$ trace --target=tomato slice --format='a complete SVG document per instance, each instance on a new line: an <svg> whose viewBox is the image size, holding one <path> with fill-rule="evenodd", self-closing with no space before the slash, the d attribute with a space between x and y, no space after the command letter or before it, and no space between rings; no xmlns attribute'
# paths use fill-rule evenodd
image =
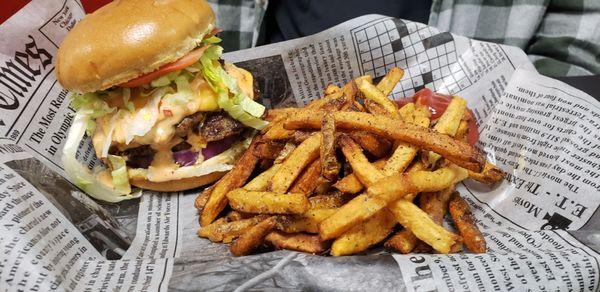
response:
<svg viewBox="0 0 600 292"><path fill-rule="evenodd" d="M400 106L402 106L407 103L412 102L419 103L428 107L428 108L431 113L431 119L434 120L439 118L445 111L452 99L452 96L433 92L433 91L427 88L424 88L415 93L412 99L407 98L397 101ZM474 116L471 110L467 108L467 112L469 116L468 125L469 128L467 136L467 142L472 145L476 144L479 138L478 127Z"/></svg>
<svg viewBox="0 0 600 292"><path fill-rule="evenodd" d="M149 83L153 80L172 72L183 69L197 62L200 58L204 52L209 46L204 46L190 52L186 55L179 59L171 63L162 66L156 70L152 72L143 75L124 83L118 86L128 88L137 87Z"/></svg>

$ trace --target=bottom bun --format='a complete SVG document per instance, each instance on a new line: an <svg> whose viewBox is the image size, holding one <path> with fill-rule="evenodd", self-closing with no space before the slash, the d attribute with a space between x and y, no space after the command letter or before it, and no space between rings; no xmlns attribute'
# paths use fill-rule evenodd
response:
<svg viewBox="0 0 600 292"><path fill-rule="evenodd" d="M183 191L196 188L202 186L209 184L216 181L222 177L226 172L214 172L203 176L191 177L171 181L161 182L153 182L143 178L131 178L130 183L138 188L162 192L172 192Z"/></svg>

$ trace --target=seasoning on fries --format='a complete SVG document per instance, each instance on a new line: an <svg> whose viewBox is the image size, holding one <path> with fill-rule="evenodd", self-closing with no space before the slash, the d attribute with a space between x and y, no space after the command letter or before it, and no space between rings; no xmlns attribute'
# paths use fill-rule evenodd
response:
<svg viewBox="0 0 600 292"><path fill-rule="evenodd" d="M236 256L251 254L261 246L319 254L328 252L335 256L357 254L385 242L385 247L396 252L432 251L440 253L460 252L464 248L477 253L486 251L485 239L479 230L467 203L454 189L456 184L468 178L491 185L505 178L502 170L488 162L468 137L474 121L464 99L457 96L448 97L449 105L441 115L432 115L418 92L414 100L401 106L388 97L403 75L402 69L394 68L375 85L371 76L360 76L342 87L328 85L322 97L309 103L306 107L268 110L265 117L270 123L256 138L232 170L213 186L202 192L194 204L201 213L201 226L198 235L216 242L231 243L230 250ZM448 230L441 224L448 213L458 231Z"/></svg>

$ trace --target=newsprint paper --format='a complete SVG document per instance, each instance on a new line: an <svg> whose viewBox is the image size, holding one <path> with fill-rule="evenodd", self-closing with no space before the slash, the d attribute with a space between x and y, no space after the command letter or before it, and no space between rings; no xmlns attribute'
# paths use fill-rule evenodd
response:
<svg viewBox="0 0 600 292"><path fill-rule="evenodd" d="M467 39L418 23L376 15L362 16L313 36L272 45L225 54L225 59L251 71L260 85L262 103L270 107L302 105L317 97L328 83L342 84L363 73L381 77L394 65L405 69L405 75L392 94L395 99L406 97L425 87L444 93L464 96L480 124L481 140L478 145L490 159L509 174L501 184L490 188L467 180L458 189L471 205L490 250L485 254L423 254L401 255L378 250L362 255L335 258L284 251L232 258L227 246L196 237L199 226L193 202L198 191L173 194L146 192L141 198L110 205L90 199L64 178L60 155L75 113L69 106L69 93L62 89L54 77L55 52L62 38L84 14L81 3L71 0L34 0L0 26L0 261L0 291L215 291L232 290L447 291L599 291L600 213L600 101L561 82L538 75L525 54L517 48ZM87 139L80 144L79 159L91 167L98 163Z"/></svg>

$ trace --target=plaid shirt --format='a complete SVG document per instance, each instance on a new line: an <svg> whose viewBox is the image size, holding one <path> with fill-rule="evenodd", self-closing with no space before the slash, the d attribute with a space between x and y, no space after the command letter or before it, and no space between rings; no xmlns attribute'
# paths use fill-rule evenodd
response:
<svg viewBox="0 0 600 292"><path fill-rule="evenodd" d="M221 45L225 51L232 51L252 47L256 45L259 31L263 17L267 7L267 0L207 0L215 12L217 23L217 27L223 30L219 35L222 39Z"/></svg>
<svg viewBox="0 0 600 292"><path fill-rule="evenodd" d="M474 39L506 44L519 47L526 52L540 73L550 76L568 76L600 74L600 0L433 0L429 24L443 31L448 31ZM255 45L268 0L208 0L216 13L218 27L222 29L223 45L226 51L247 48Z"/></svg>
<svg viewBox="0 0 600 292"><path fill-rule="evenodd" d="M433 0L432 8L429 23L441 30L448 31L471 38L516 46L524 50L530 58L540 73L550 76L568 76L600 74L600 0Z"/></svg>

